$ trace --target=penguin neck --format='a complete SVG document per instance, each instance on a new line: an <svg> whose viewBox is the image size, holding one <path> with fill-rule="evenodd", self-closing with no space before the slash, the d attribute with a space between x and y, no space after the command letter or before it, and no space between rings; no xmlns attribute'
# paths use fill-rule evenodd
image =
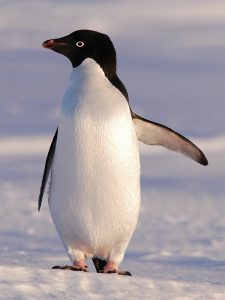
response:
<svg viewBox="0 0 225 300"><path fill-rule="evenodd" d="M87 58L77 67L73 68L70 77L70 82L73 86L75 82L75 81L86 80L92 80L94 75L95 76L105 76L110 82L110 83L120 91L129 103L129 100L128 93L125 87L117 75L115 71L107 72L93 59L91 58Z"/></svg>
<svg viewBox="0 0 225 300"><path fill-rule="evenodd" d="M93 79L96 76L105 76L105 75L101 67L92 59L91 58L87 58L77 67L73 68L70 75L70 83L73 85L77 83L75 82L79 79L78 83L80 80L84 80L84 81Z"/></svg>
<svg viewBox="0 0 225 300"><path fill-rule="evenodd" d="M104 86L104 81L108 81L101 67L91 58L87 58L77 67L73 68L70 74L70 79L66 91L62 100L61 111L63 116L73 116L74 112L80 108L80 107L84 107L94 99L93 95L100 93L102 93L102 86Z"/></svg>

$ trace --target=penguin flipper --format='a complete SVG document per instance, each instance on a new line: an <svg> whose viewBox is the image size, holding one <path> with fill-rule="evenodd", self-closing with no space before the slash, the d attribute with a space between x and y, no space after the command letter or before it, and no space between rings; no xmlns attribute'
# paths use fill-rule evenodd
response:
<svg viewBox="0 0 225 300"><path fill-rule="evenodd" d="M52 164L53 159L56 145L58 131L58 127L55 133L51 144L49 149L45 163L44 172L43 174L41 186L38 201L38 210L39 212L41 207L42 201L42 200L45 188L48 178Z"/></svg>
<svg viewBox="0 0 225 300"><path fill-rule="evenodd" d="M133 123L135 127L138 140L148 145L160 145L169 149L173 151L178 152L205 166L208 165L208 161L203 153L196 145L186 138L180 134L165 126L148 120L141 117L132 112Z"/></svg>

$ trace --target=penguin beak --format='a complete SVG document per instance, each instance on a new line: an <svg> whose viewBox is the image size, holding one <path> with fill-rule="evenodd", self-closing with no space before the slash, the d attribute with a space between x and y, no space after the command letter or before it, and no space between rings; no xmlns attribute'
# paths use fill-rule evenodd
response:
<svg viewBox="0 0 225 300"><path fill-rule="evenodd" d="M58 40L51 39L49 40L47 40L41 45L45 48L49 48L47 49L56 50L54 49L60 46L66 46L67 44L62 42L56 41Z"/></svg>
<svg viewBox="0 0 225 300"><path fill-rule="evenodd" d="M55 42L52 38L51 40L47 40L41 45L45 48L47 48L51 49L55 47Z"/></svg>
<svg viewBox="0 0 225 300"><path fill-rule="evenodd" d="M43 42L42 47L49 49L55 52L63 55L67 57L71 62L72 64L72 60L74 48L72 44L67 43L67 40L64 38L58 38L54 39L50 39Z"/></svg>

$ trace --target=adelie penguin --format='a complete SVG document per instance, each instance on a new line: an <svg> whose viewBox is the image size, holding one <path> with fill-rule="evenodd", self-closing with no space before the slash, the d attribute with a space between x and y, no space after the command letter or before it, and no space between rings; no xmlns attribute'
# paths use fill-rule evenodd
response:
<svg viewBox="0 0 225 300"><path fill-rule="evenodd" d="M87 272L86 258L91 258L98 273L116 273L122 275L132 275L127 271L120 271L119 265L123 259L125 251L132 236L137 223L140 205L140 168L138 140L148 145L160 145L183 154L203 165L207 165L207 159L199 148L186 138L166 126L147 120L136 114L130 108L127 90L117 75L116 70L116 52L110 38L106 35L92 30L78 30L64 37L45 41L42 47L50 49L67 57L72 64L72 69L69 82L62 101L58 127L56 131L47 156L40 192L38 209L40 210L44 191L50 171L51 177L49 200L50 213L61 240L72 262L72 266L56 266L52 268Z"/></svg>

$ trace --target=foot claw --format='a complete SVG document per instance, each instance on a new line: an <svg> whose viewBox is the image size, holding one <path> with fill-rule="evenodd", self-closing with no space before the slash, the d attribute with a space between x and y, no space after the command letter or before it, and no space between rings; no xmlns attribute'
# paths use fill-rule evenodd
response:
<svg viewBox="0 0 225 300"><path fill-rule="evenodd" d="M77 271L81 271L86 272L88 271L87 267L88 269L87 265L83 266L72 266L67 265L63 266L53 266L52 269L57 269L66 270Z"/></svg>
<svg viewBox="0 0 225 300"><path fill-rule="evenodd" d="M126 271L117 271L117 274L120 275L132 276L132 274L130 272Z"/></svg>

